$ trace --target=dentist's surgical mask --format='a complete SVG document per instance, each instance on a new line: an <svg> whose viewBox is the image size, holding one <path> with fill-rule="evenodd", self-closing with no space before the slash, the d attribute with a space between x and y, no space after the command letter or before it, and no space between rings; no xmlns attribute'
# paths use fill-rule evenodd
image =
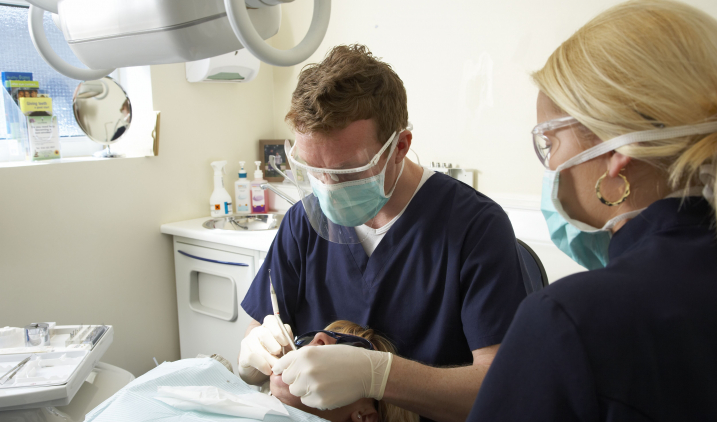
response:
<svg viewBox="0 0 717 422"><path fill-rule="evenodd" d="M377 153L369 160L369 155L362 151L357 152L357 159L361 162L361 154L365 157L362 162L369 161L364 166L348 169L334 169L313 167L307 164L287 141L285 145L287 157L292 169L306 215L315 231L322 237L332 242L346 244L360 243L366 235L357 233L354 227L364 224L370 224L392 195L404 169L404 162L402 162L399 173L392 187L386 192L385 187L386 167L395 150L402 131L395 131ZM389 154L386 162L380 170L376 167L386 150ZM410 123L408 129L412 129Z"/></svg>
<svg viewBox="0 0 717 422"><path fill-rule="evenodd" d="M550 157L550 147L543 132L580 123L570 116L549 121L539 125L532 132L537 155L546 168L543 179L541 202L541 210L546 220L552 241L562 251L580 265L590 270L602 268L608 264L608 247L611 237L611 230L620 222L634 217L645 209L641 209L619 215L611 219L601 228L595 228L583 222L573 219L565 212L558 197L560 176L561 171L578 165L629 144L717 132L717 122L643 131L625 134L599 144L578 154L560 165L554 170L550 170L548 164Z"/></svg>

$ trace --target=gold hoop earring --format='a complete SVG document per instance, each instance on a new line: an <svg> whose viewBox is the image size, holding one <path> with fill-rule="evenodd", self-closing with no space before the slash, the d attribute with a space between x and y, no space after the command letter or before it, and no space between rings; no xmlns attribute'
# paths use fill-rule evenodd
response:
<svg viewBox="0 0 717 422"><path fill-rule="evenodd" d="M607 170L597 181L595 186L596 194L599 200L604 204L608 206L615 206L623 203L630 194L630 185L626 177L622 174L618 174L619 177L622 178L625 184L625 189L622 197L614 202L609 201L604 198L601 193L600 189L601 183L608 174Z"/></svg>

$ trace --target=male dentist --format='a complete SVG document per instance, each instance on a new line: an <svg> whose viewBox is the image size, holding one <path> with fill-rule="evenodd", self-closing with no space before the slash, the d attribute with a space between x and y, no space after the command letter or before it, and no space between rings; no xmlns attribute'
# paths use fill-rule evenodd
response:
<svg viewBox="0 0 717 422"><path fill-rule="evenodd" d="M508 217L498 205L466 184L416 165L406 157L412 143L405 87L391 67L377 58L364 45L336 46L321 63L306 67L300 75L286 120L295 130L295 146L287 145L287 160L295 176L302 202L288 210L264 263L241 305L254 320L242 342L238 372L247 383L262 384L273 370L290 386L290 391L309 406L322 409L339 407L364 397L386 401L422 415L426 419L445 421L465 420L487 370L525 293L514 234ZM283 354L291 349L271 310L269 271L278 299L280 317L298 334L321 329L336 320L348 320L369 326L385 335L396 345L399 356L340 344L330 347L306 347Z"/></svg>

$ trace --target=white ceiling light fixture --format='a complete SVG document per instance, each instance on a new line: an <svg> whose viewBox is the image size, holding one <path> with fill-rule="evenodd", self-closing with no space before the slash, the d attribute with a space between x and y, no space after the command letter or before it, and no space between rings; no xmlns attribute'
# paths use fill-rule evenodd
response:
<svg viewBox="0 0 717 422"><path fill-rule="evenodd" d="M315 0L312 20L309 30L302 41L290 50L279 50L271 47L264 40L278 33L281 17L280 5L294 0L161 0L30 0L29 25L31 39L41 57L59 73L77 80L96 80L111 73L115 68L156 64L189 62L214 57L244 48L261 61L276 66L292 66L304 61L317 50L326 33L330 16L331 0ZM73 52L90 69L84 69L73 66L61 59L50 46L43 28L43 16L45 11L57 14L52 18L58 25Z"/></svg>

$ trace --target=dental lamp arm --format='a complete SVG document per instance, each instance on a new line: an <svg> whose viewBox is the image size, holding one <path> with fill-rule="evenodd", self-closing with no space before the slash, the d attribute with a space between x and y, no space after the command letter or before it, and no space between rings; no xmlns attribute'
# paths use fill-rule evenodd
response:
<svg viewBox="0 0 717 422"><path fill-rule="evenodd" d="M57 13L57 2L50 0L32 0L28 15L28 23L31 40L42 59L50 66L58 72L72 79L85 80L96 80L108 75L114 71L114 69L82 69L69 64L60 57L52 48L46 36L43 25L43 17L45 10L35 4L41 5L44 7L52 7L54 2L54 12Z"/></svg>
<svg viewBox="0 0 717 422"><path fill-rule="evenodd" d="M54 14L58 14L58 10L59 0L25 0L30 4L37 7L45 10Z"/></svg>
<svg viewBox="0 0 717 422"><path fill-rule="evenodd" d="M242 44L253 55L262 61L275 66L293 66L306 60L317 50L323 39L328 28L331 6L331 0L314 0L314 6L313 15L309 30L302 41L290 50L279 50L266 43L257 32L250 20L247 10L247 6L244 0L224 0L225 7L229 22L235 34Z"/></svg>

